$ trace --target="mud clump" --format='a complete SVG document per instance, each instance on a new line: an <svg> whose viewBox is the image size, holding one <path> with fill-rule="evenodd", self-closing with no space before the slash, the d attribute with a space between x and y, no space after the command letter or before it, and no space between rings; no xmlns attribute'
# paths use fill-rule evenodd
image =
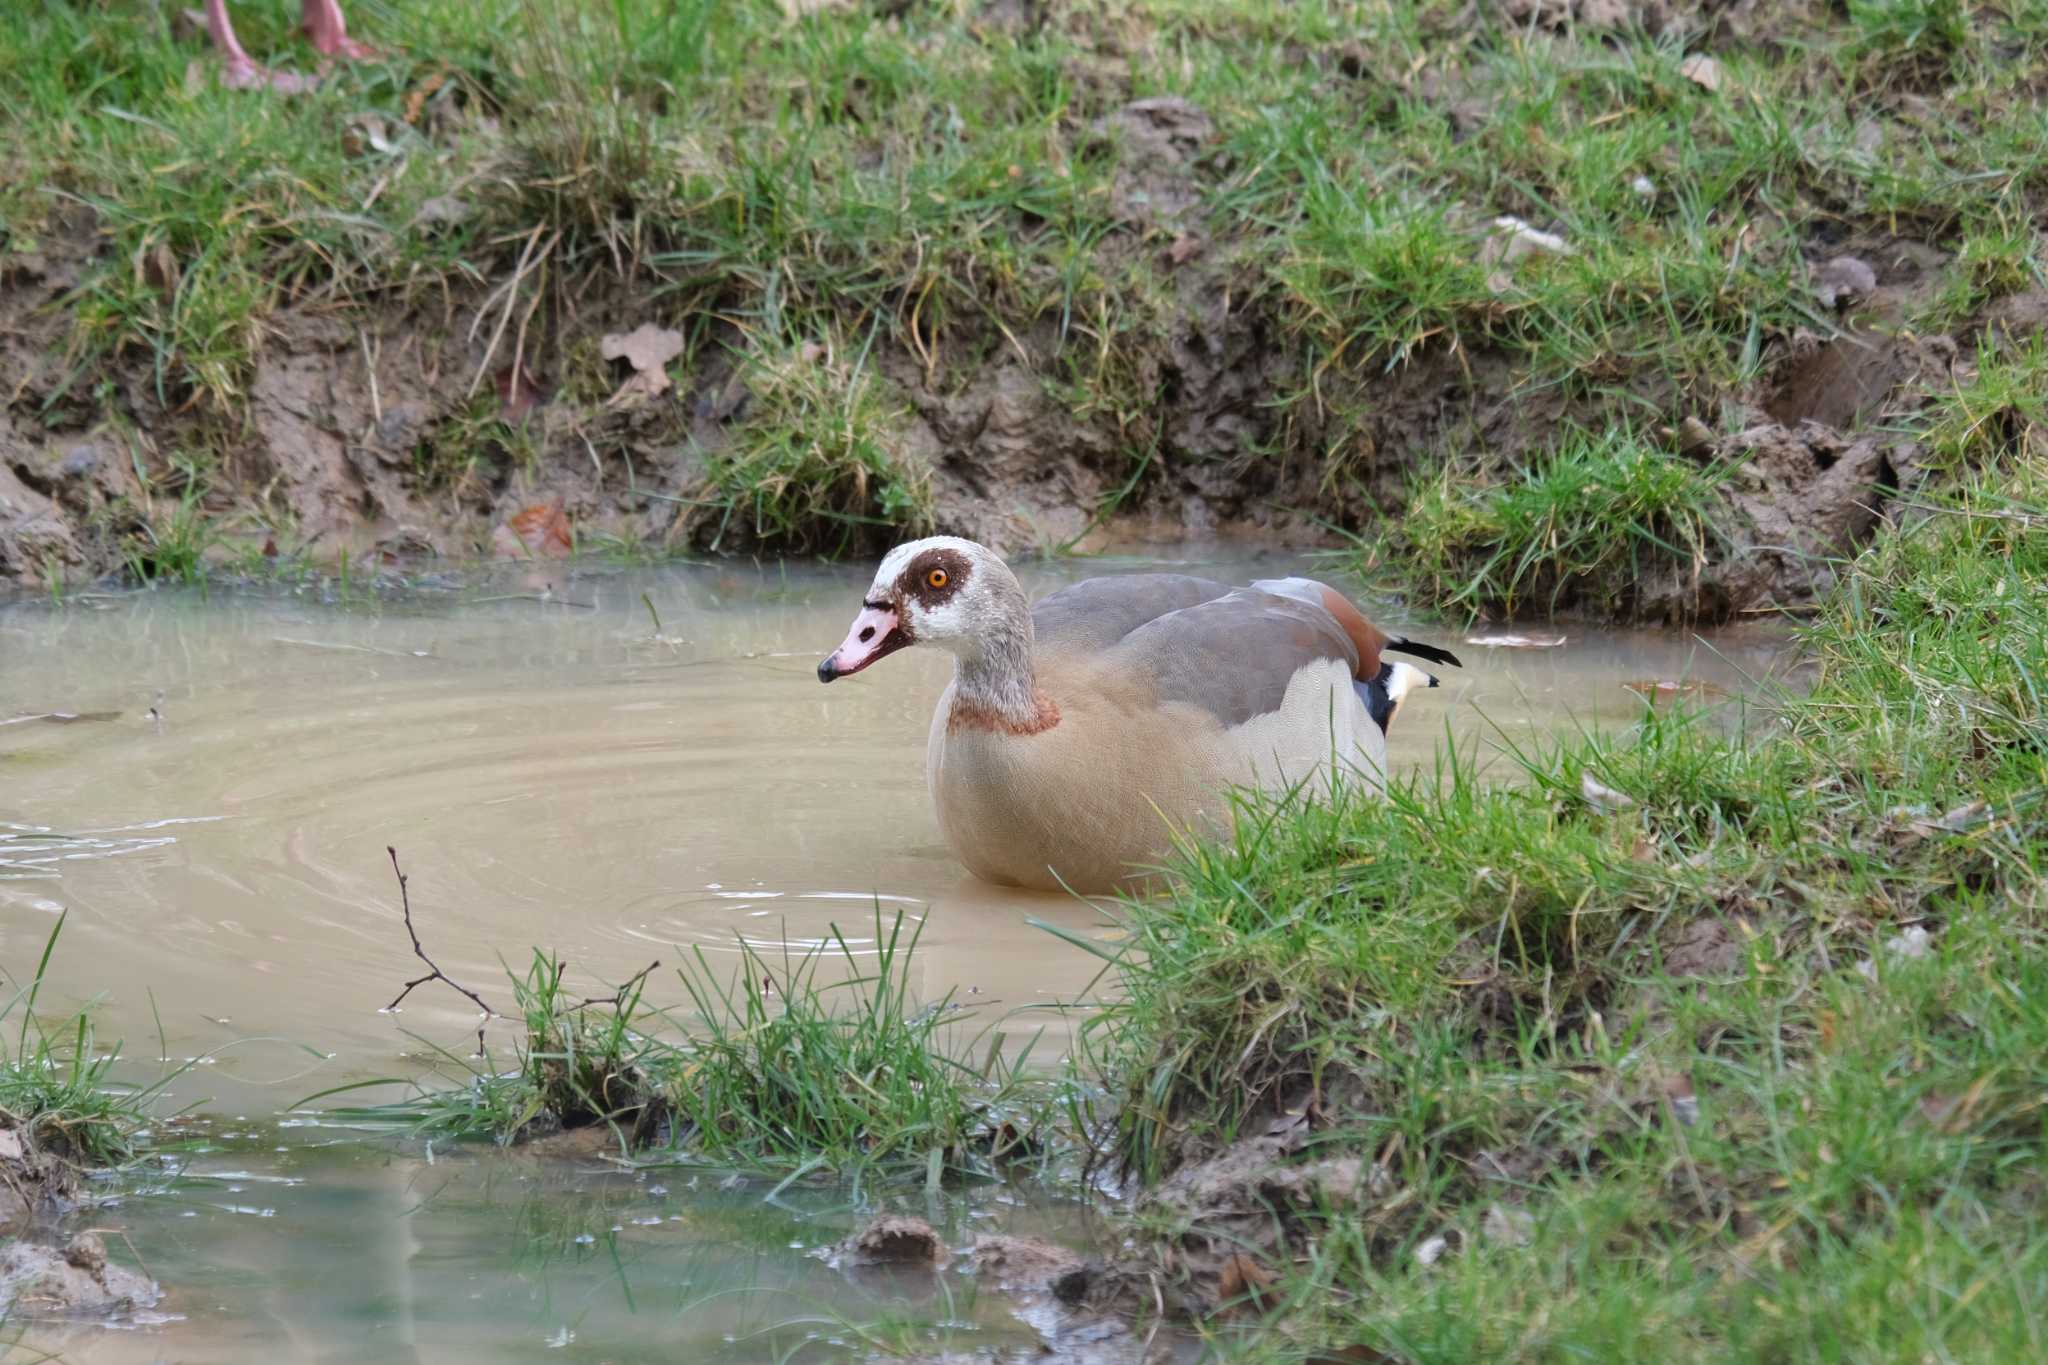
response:
<svg viewBox="0 0 2048 1365"><path fill-rule="evenodd" d="M0 1116L0 1233L16 1233L36 1218L57 1212L68 1206L79 1192L76 1170L60 1157L37 1144L28 1129L17 1124L11 1117Z"/></svg>
<svg viewBox="0 0 2048 1365"><path fill-rule="evenodd" d="M1639 613L1646 620L1722 620L1763 604L1797 608L1833 588L1839 563L1863 544L1875 527L1888 492L1898 485L1896 470L1912 453L1872 434L1852 438L1810 421L1794 429L1774 422L1756 426L1716 443L1719 456L1736 466L1727 496L1730 543L1720 558L1694 572L1676 571L1645 589Z"/></svg>
<svg viewBox="0 0 2048 1365"><path fill-rule="evenodd" d="M864 1228L839 1246L834 1254L839 1264L849 1266L923 1268L938 1268L950 1261L950 1253L939 1234L924 1220L909 1216L884 1214L874 1219Z"/></svg>
<svg viewBox="0 0 2048 1365"><path fill-rule="evenodd" d="M1398 1187L1386 1171L1356 1155L1294 1161L1299 1133L1248 1137L1204 1159L1189 1162L1140 1197L1133 1211L1137 1225L1166 1231L1106 1264L1086 1263L1055 1279L1052 1291L1069 1308L1138 1315L1163 1311L1173 1318L1200 1321L1219 1315L1258 1314L1267 1306L1267 1291L1333 1210L1352 1210L1395 1236L1404 1231Z"/></svg>
<svg viewBox="0 0 2048 1365"><path fill-rule="evenodd" d="M94 1232L80 1232L62 1249L19 1240L0 1249L0 1304L10 1316L44 1318L104 1318L153 1307L162 1298L160 1287L145 1275L109 1260L102 1239Z"/></svg>

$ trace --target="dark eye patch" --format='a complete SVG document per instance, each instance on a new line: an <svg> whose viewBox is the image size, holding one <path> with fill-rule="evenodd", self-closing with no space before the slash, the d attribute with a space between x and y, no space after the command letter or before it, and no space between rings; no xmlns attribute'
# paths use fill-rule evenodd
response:
<svg viewBox="0 0 2048 1365"><path fill-rule="evenodd" d="M927 608L939 605L958 593L971 574L971 567L965 555L950 548L927 550L915 558L900 575L896 585L899 593ZM943 574L943 581L935 587L933 581L935 574Z"/></svg>

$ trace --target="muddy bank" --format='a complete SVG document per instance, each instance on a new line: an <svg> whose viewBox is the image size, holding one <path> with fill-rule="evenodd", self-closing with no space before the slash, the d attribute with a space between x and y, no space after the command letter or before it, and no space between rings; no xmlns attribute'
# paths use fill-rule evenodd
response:
<svg viewBox="0 0 2048 1365"><path fill-rule="evenodd" d="M187 573L201 563L258 570L293 557L407 567L444 557L558 558L576 552L860 553L926 528L972 536L1013 554L1123 539L1235 538L1302 547L1357 536L1399 564L1405 508L1419 477L1452 461L1511 470L1550 450L1568 423L1596 429L1648 405L1667 414L1670 449L1730 476L1701 552L1644 580L1610 614L1645 621L1717 621L1770 606L1800 606L1833 580L1828 560L1860 546L1894 494L1918 476L1918 449L1894 433L1930 393L1967 377L1977 335L1911 337L1896 319L1942 283L1948 255L1918 243L1885 240L1801 263L1810 290L1840 330L1760 337L1761 378L1748 392L1678 393L1652 365L1592 392L1531 385L1528 355L1484 340L1416 348L1396 364L1332 370L1291 328L1283 304L1236 253L1217 248L1201 199L1222 172L1211 117L1185 100L1146 98L1093 122L1085 138L1120 159L1113 187L1123 225L1096 248L1105 273L1141 259L1164 289L1149 320L1075 383L1093 343L1053 318L986 319L874 329L866 350L824 341L776 350L721 319L717 300L668 304L652 267L555 275L549 288L522 295L517 257L484 281L338 298L313 291L250 319L247 383L229 402L165 379L161 358L131 347L85 364L77 342L82 289L111 268L107 224L88 208L68 205L30 251L0 249L0 581L38 587L111 573ZM2006 343L2040 331L2024 297L2003 300L1981 323ZM1608 607L1568 591L1550 596L1557 611L1602 614ZM502 326L515 296L525 304L516 331ZM151 266L175 289L178 263Z"/></svg>
<svg viewBox="0 0 2048 1365"><path fill-rule="evenodd" d="M0 1234L17 1234L37 1220L66 1210L79 1192L78 1172L74 1166L36 1140L30 1129L15 1122L11 1115L0 1114Z"/></svg>
<svg viewBox="0 0 2048 1365"><path fill-rule="evenodd" d="M74 1209L81 1192L79 1172L70 1162L38 1141L31 1129L0 1115L0 1312L12 1319L113 1317L157 1304L161 1290L146 1276L108 1259L102 1236L88 1229L64 1238L55 1233L53 1219Z"/></svg>
<svg viewBox="0 0 2048 1365"><path fill-rule="evenodd" d="M125 356L85 384L65 368L69 292L97 268L98 222L80 209L34 254L0 262L0 390L0 575L26 585L150 566L172 522L197 517L226 538L209 555L255 562L300 548L319 561L373 551L384 564L495 555L553 557L608 544L676 550L866 550L922 526L755 525L713 486L710 467L776 380L745 364L742 337L723 355L708 346L658 390L619 343L644 327L674 338L696 321L643 299L636 281L595 279L537 314L533 363L491 374L486 288L424 300L285 307L260 322L244 409L221 414L157 388L147 356ZM1517 393L1525 374L1503 353L1422 354L1389 372L1354 381L1344 403L1364 424L1345 431L1280 430L1282 397L1301 387L1306 361L1256 294L1232 296L1230 271L1193 258L1177 270L1173 313L1126 355L1146 405L1105 414L1049 382L1078 344L1049 324L1024 327L987 355L956 345L937 358L882 340L872 364L901 398L885 436L929 496L929 525L1020 553L1085 538L1242 538L1287 545L1331 544L1334 531L1397 538L1405 491L1414 477L1469 444L1510 465L1546 447L1583 406ZM1857 547L1915 462L1914 448L1876 431L1964 361L1948 337L1906 341L1852 331L1830 341L1804 334L1772 343L1780 357L1757 394L1723 396L1724 432L1674 412L1673 446L1735 473L1712 557L1646 586L1626 614L1645 620L1720 620L1764 605L1798 605L1830 582L1825 560ZM1147 129L1134 170L1154 206L1180 202L1155 180L1204 134L1200 111L1143 109L1129 117ZM196 444L220 450L219 470L200 481L177 461ZM2007 307L1996 321L2007 335L2039 323ZM790 363L827 368L823 352Z"/></svg>

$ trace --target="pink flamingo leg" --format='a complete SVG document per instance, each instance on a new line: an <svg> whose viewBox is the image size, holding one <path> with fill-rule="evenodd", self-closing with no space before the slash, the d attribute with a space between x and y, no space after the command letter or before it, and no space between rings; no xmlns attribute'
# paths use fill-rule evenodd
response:
<svg viewBox="0 0 2048 1365"><path fill-rule="evenodd" d="M331 56L341 56L351 60L373 60L379 55L375 50L349 37L338 0L302 0L302 23L316 50Z"/></svg>
<svg viewBox="0 0 2048 1365"><path fill-rule="evenodd" d="M285 92L294 92L310 88L311 83L307 78L289 73L271 72L256 63L240 45L227 14L224 0L205 0L206 25L222 59L222 83L232 88L247 89L269 86Z"/></svg>

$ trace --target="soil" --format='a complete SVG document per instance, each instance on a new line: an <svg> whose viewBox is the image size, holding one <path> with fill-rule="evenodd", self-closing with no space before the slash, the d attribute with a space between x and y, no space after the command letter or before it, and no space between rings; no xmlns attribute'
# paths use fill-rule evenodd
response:
<svg viewBox="0 0 2048 1365"><path fill-rule="evenodd" d="M78 1194L78 1174L73 1166L37 1143L30 1131L16 1124L10 1116L0 1115L0 1234L16 1234L37 1219L64 1210Z"/></svg>
<svg viewBox="0 0 2048 1365"><path fill-rule="evenodd" d="M101 1236L90 1231L76 1234L63 1248L16 1240L0 1248L0 1303L10 1317L47 1318L109 1318L152 1307L163 1297L157 1284L145 1275L109 1260Z"/></svg>
<svg viewBox="0 0 2048 1365"><path fill-rule="evenodd" d="M39 587L59 572L72 583L123 568L182 495L171 456L192 448L220 452L203 504L210 523L322 559L409 565L432 556L557 555L591 537L732 552L778 549L701 510L707 457L746 416L748 391L725 346L699 346L694 371L663 393L622 360L600 361L600 338L690 323L665 314L633 279L591 278L539 311L516 376L506 346L489 353L489 289L357 299L343 315L331 301L287 300L263 323L244 397L226 412L191 393L160 393L149 356L121 355L92 377L71 374L66 297L99 266L104 237L92 211L74 206L50 224L36 252L0 256L0 580ZM1159 252L1173 289L1156 329L1120 342L1125 411L1078 399L1050 381L1074 361L1052 320L919 350L916 337L878 338L873 363L907 401L898 449L930 470L937 526L1014 554L1072 542L1243 540L1298 546L1332 543L1331 526L1366 536L1400 509L1417 466L1468 450L1511 460L1545 448L1564 419L1586 419L1554 385L1530 392L1512 358L1482 349L1418 354L1391 370L1319 377L1330 402L1289 408L1280 397L1303 387L1303 356L1241 262L1214 258L1197 222L1195 185L1212 171L1214 123L1182 99L1144 99L1097 120L1092 135L1120 148L1114 199L1127 228L1099 248L1105 253ZM1881 430L1962 365L1972 346L1887 330L1902 301L1936 285L1945 256L1915 243L1868 240L1818 248L1810 271L1817 302L1842 312L1847 330L1830 340L1802 334L1767 344L1776 361L1755 395L1723 395L1719 411L1749 425L1708 445L1739 466L1727 535L1705 562L1648 587L1622 610L1640 621L1717 621L1760 608L1801 606L1832 579L1825 559L1860 545L1917 454ZM2002 302L1978 324L1997 339L2039 329L2041 300L2026 294ZM1695 435L1681 395L1642 393ZM527 535L514 520L539 508L550 534ZM883 527L844 549L861 554L894 537Z"/></svg>
<svg viewBox="0 0 2048 1365"><path fill-rule="evenodd" d="M36 1141L33 1132L0 1115L0 1239L0 1317L110 1317L155 1305L161 1292L151 1279L109 1260L101 1237L92 1231L79 1232L61 1246L36 1239L47 1236L49 1220L71 1208L79 1193L78 1171L71 1164Z"/></svg>

